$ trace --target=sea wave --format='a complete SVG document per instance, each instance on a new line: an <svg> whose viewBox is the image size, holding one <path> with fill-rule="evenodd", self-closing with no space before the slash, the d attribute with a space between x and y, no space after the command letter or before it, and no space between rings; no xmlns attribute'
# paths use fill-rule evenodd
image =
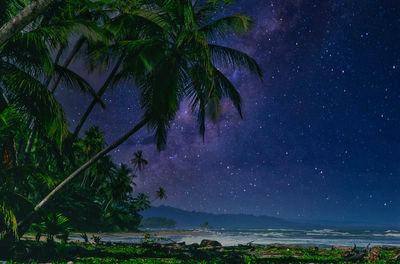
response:
<svg viewBox="0 0 400 264"><path fill-rule="evenodd" d="M221 230L217 232L205 234L204 233L194 234L174 234L162 236L178 242L185 242L188 244L195 243L199 243L204 239L218 240L223 246L231 246L241 244L246 244L250 242L258 244L270 244L277 243L303 245L313 245L325 248L336 245L345 246L352 246L355 244L359 247L366 247L369 243L370 246L379 245L391 245L400 246L400 232L397 230L376 231L368 230L346 230L322 229L306 230L284 229L246 230L231 230L227 231ZM102 237L102 241L108 241L139 242L143 239L143 236L124 236L121 234L118 236L106 236Z"/></svg>

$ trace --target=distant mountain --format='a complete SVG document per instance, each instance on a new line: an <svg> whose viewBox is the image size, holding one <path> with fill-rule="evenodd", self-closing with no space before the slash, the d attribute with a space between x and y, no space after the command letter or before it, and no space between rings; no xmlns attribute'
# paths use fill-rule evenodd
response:
<svg viewBox="0 0 400 264"><path fill-rule="evenodd" d="M144 218L155 217L164 217L175 220L178 228L197 228L202 224L206 222L215 228L236 229L256 229L279 228L294 228L299 229L318 228L319 225L296 222L268 216L258 216L242 214L215 214L191 211L187 211L167 206L161 206L157 207L152 207L148 210L141 213Z"/></svg>

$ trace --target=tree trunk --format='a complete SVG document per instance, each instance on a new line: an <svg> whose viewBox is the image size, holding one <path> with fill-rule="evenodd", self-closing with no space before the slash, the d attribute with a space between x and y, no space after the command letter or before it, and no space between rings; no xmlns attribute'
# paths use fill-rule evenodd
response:
<svg viewBox="0 0 400 264"><path fill-rule="evenodd" d="M66 47L66 44L64 43L62 44L60 44L60 46L55 58L54 63L55 65L59 65L58 64L63 53ZM48 88L53 77L51 75L46 81L44 85L44 86Z"/></svg>
<svg viewBox="0 0 400 264"><path fill-rule="evenodd" d="M85 171L85 170L95 162L108 153L120 145L124 142L132 135L142 128L148 121L147 119L144 119L141 121L129 131L116 141L114 143L107 147L102 150L94 156L88 161L70 175L46 196L41 202L36 205L34 210L37 211L59 190L81 172Z"/></svg>
<svg viewBox="0 0 400 264"><path fill-rule="evenodd" d="M22 30L26 26L45 11L49 6L55 2L55 0L33 0L29 5L25 7L22 11L11 20L0 28L0 45L4 44L4 42L10 39L14 35Z"/></svg>
<svg viewBox="0 0 400 264"><path fill-rule="evenodd" d="M90 187L94 187L93 186L97 178L97 173L96 173L90 186Z"/></svg>
<svg viewBox="0 0 400 264"><path fill-rule="evenodd" d="M33 211L26 216L23 220L18 223L18 229L23 226L22 230L17 231L21 235L28 230L31 220L35 213L40 209L63 187L80 173L84 171L89 167L95 162L108 153L120 145L128 139L132 135L138 131L147 124L148 120L147 119L143 119L130 130L112 144L102 150L85 163L71 174L54 189L41 201L35 206Z"/></svg>
<svg viewBox="0 0 400 264"><path fill-rule="evenodd" d="M73 135L73 139L77 138L79 134L79 133L88 117L91 112L96 104L98 103L98 99L94 98L83 115L75 129ZM108 87L113 77L114 77L118 70L122 62L123 58L122 55L118 60L107 79L106 80L103 85L100 89L97 94L97 97L100 98L104 93Z"/></svg>
<svg viewBox="0 0 400 264"><path fill-rule="evenodd" d="M25 156L24 158L26 162L28 155L28 153L30 153L33 143L34 139L34 134L36 133L37 129L37 123L36 125L34 118L31 122L32 128L31 132L29 136L27 144L24 153L25 151ZM65 44L61 44L59 49L56 55L55 59L54 64L58 65L59 61L64 50L66 45ZM49 87L52 77L50 77L46 80L45 85L45 87ZM55 90L55 86L53 90Z"/></svg>
<svg viewBox="0 0 400 264"><path fill-rule="evenodd" d="M33 143L37 128L36 123L33 123L32 128L32 130L29 136L27 144L25 150L25 154L26 156L29 152L30 153ZM33 120L32 122L34 122Z"/></svg>
<svg viewBox="0 0 400 264"><path fill-rule="evenodd" d="M80 186L82 187L87 185L86 184L89 174L87 169L84 174L84 176Z"/></svg>
<svg viewBox="0 0 400 264"><path fill-rule="evenodd" d="M72 60L78 52L84 43L85 42L85 38L81 37L76 43L71 51L67 57L64 61L62 65L62 67L67 68L72 61ZM62 78L58 75L56 75L52 85L50 89L49 89L51 93L54 93L61 79Z"/></svg>
<svg viewBox="0 0 400 264"><path fill-rule="evenodd" d="M104 212L106 212L109 206L113 200L113 197L111 197L111 198L107 204L104 210Z"/></svg>

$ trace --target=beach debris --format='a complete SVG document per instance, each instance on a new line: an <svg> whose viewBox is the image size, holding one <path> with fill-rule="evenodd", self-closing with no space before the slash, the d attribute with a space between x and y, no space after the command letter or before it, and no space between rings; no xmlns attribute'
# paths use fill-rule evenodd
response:
<svg viewBox="0 0 400 264"><path fill-rule="evenodd" d="M393 257L390 259L388 260L392 261L395 261L396 262L400 261L400 253L398 254L397 254Z"/></svg>
<svg viewBox="0 0 400 264"><path fill-rule="evenodd" d="M84 241L86 243L90 242L89 241L89 239L86 232L84 232L80 234L80 236Z"/></svg>
<svg viewBox="0 0 400 264"><path fill-rule="evenodd" d="M96 245L97 245L101 243L101 237L99 236L95 236L97 235L92 234L92 238L91 236L92 242Z"/></svg>
<svg viewBox="0 0 400 264"><path fill-rule="evenodd" d="M370 249L369 251L368 249L368 254L367 261L370 262L374 263L375 262L380 260L379 250L375 249Z"/></svg>
<svg viewBox="0 0 400 264"><path fill-rule="evenodd" d="M267 249L275 248L276 249L298 249L302 250L305 249L312 250L316 250L320 249L316 246L298 245L290 245L286 244L274 243L275 244L270 244L264 247Z"/></svg>
<svg viewBox="0 0 400 264"><path fill-rule="evenodd" d="M370 244L367 245L366 248L362 249L357 249L357 247L355 243L354 246L351 251L347 249L343 251L342 249L343 258L342 261L357 262L362 261L375 262L379 260L380 258L379 254L380 250L379 249L375 247L371 249L369 248ZM340 247L335 247L338 248Z"/></svg>
<svg viewBox="0 0 400 264"><path fill-rule="evenodd" d="M391 250L400 250L400 246L384 245L378 245L376 246L375 246L371 249L384 250L384 251Z"/></svg>
<svg viewBox="0 0 400 264"><path fill-rule="evenodd" d="M166 247L176 249L182 249L186 248L186 246L185 242L181 242L179 243L170 243L163 245Z"/></svg>
<svg viewBox="0 0 400 264"><path fill-rule="evenodd" d="M331 250L338 250L344 252L350 252L354 249L352 247L342 246L332 246Z"/></svg>

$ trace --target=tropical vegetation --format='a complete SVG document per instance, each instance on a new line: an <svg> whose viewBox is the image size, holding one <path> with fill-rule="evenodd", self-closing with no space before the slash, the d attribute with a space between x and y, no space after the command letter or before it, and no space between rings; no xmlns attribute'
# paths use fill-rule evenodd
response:
<svg viewBox="0 0 400 264"><path fill-rule="evenodd" d="M140 226L146 228L175 228L177 223L176 222L175 220L164 217L148 217L150 218L142 219Z"/></svg>
<svg viewBox="0 0 400 264"><path fill-rule="evenodd" d="M31 2L22 0L3 0L0 4L0 150L0 241L14 241L28 231L36 232L38 240L44 234L49 242L58 236L65 240L71 229L89 231L119 231L136 230L141 220L140 211L145 210L150 206L149 196L135 191L134 179L148 163L143 152L139 150L133 154L131 164L117 164L109 153L142 128L147 126L149 133L153 134L158 148L162 150L166 146L168 129L178 110L181 102L187 101L197 118L201 135L205 135L206 117L216 122L222 111L221 100L228 97L242 117L241 99L237 90L220 68L235 70L240 66L261 78L261 71L255 60L243 52L219 44L228 37L247 32L252 28L253 19L240 14L224 15L232 1L226 0L128 0L108 1L40 0ZM122 136L110 144L105 141L105 134L98 126L88 127L86 121L96 105L105 107L102 97L106 91L123 83L128 84L126 89L135 89L139 95L142 119L128 131L121 131ZM83 107L84 113L77 127L71 127L68 122L63 107L54 95L60 85L65 89L74 89L76 94L85 93L92 97L92 103ZM92 87L85 77L72 70L70 66L74 59L89 70L89 74L107 73L108 77L100 87ZM156 199L166 199L166 191L160 187L156 192ZM7 242L2 247L11 245Z"/></svg>

